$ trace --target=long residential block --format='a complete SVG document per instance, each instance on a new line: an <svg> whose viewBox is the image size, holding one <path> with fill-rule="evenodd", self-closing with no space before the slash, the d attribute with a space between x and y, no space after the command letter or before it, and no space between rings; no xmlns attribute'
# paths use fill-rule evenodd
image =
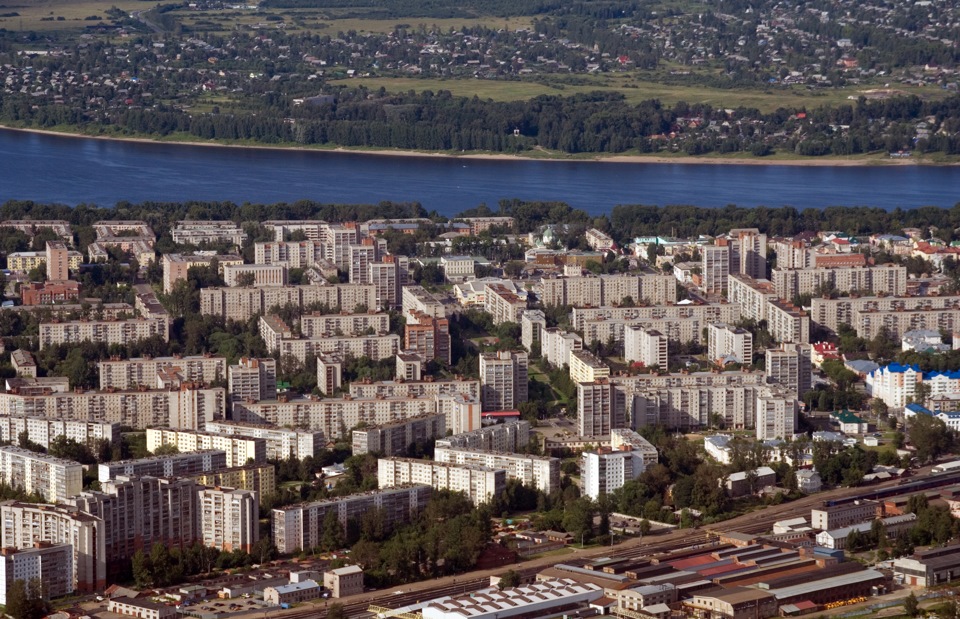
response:
<svg viewBox="0 0 960 619"><path fill-rule="evenodd" d="M39 327L39 348L44 349L54 345L81 343L85 341L110 345L123 345L157 336L168 342L169 338L168 324L165 320L144 318L133 318L124 320L84 320L41 323Z"/></svg>
<svg viewBox="0 0 960 619"><path fill-rule="evenodd" d="M201 314L218 316L228 320L246 321L255 316L267 314L275 307L293 306L301 310L320 307L351 312L358 308L376 308L376 287L371 284L337 284L335 285L300 285L290 286L205 288L200 291L201 301Z"/></svg>
<svg viewBox="0 0 960 619"><path fill-rule="evenodd" d="M206 431L217 434L251 438L265 441L266 449L266 457L271 460L283 460L291 458L302 459L309 457L316 457L322 453L326 444L323 432L288 428L269 425L246 423L238 421L216 421L207 423ZM232 484L226 483L222 485L230 486Z"/></svg>
<svg viewBox="0 0 960 619"><path fill-rule="evenodd" d="M856 312L902 312L918 310L942 310L953 309L960 306L960 296L950 295L946 296L914 297L873 296L841 297L834 299L815 297L811 299L811 320L821 326L835 332L842 323L854 327L854 317Z"/></svg>
<svg viewBox="0 0 960 619"><path fill-rule="evenodd" d="M256 463L266 462L267 452L265 439L242 436L235 436L204 432L163 428L148 428L146 432L146 449L152 452L162 446L174 446L182 453L216 450L226 452L226 467L230 468L242 466L249 462Z"/></svg>
<svg viewBox="0 0 960 619"><path fill-rule="evenodd" d="M23 432L31 442L48 449L53 439L61 436L91 447L101 440L107 440L116 446L120 440L120 424L107 422L70 420L66 419L27 417L20 415L0 416L0 441L12 443L16 443Z"/></svg>
<svg viewBox="0 0 960 619"><path fill-rule="evenodd" d="M395 397L417 397L460 394L470 398L479 400L481 393L481 381L470 379L434 380L430 376L426 380L408 381L356 381L351 383L349 387L349 393L351 397L360 399L380 397L384 398Z"/></svg>
<svg viewBox="0 0 960 619"><path fill-rule="evenodd" d="M636 303L661 304L676 303L676 282L672 275L645 274L629 274L571 277L543 278L538 286L541 302L546 305L562 305L575 307L620 305L628 298Z"/></svg>
<svg viewBox="0 0 960 619"><path fill-rule="evenodd" d="M508 479L515 479L530 487L535 488L549 494L560 488L560 462L559 458L532 455L478 450L461 448L436 448L434 458L436 462L461 465L466 464L479 466L491 469L502 469L506 471Z"/></svg>
<svg viewBox="0 0 960 619"><path fill-rule="evenodd" d="M38 493L48 501L56 503L82 491L83 485L83 466L77 462L40 454L14 446L0 447L0 477L8 485L15 488L21 488L28 493Z"/></svg>
<svg viewBox="0 0 960 619"><path fill-rule="evenodd" d="M196 452L148 457L144 458L104 463L98 464L98 476L101 483L121 476L126 477L140 477L144 476L159 477L186 477L210 471L214 471L227 468L227 454L221 450L205 450Z"/></svg>
<svg viewBox="0 0 960 619"><path fill-rule="evenodd" d="M782 299L789 300L799 295L813 294L819 290L834 289L841 293L857 292L872 295L902 295L906 293L907 269L903 266L889 264L877 266L788 269L773 269L772 280L778 296Z"/></svg>
<svg viewBox="0 0 960 619"><path fill-rule="evenodd" d="M438 439L435 444L435 448L459 448L503 452L517 452L527 447L530 441L530 422L523 420L518 420L487 426L468 432L461 433Z"/></svg>
<svg viewBox="0 0 960 619"><path fill-rule="evenodd" d="M276 470L274 464L253 464L214 471L208 471L188 476L199 485L217 488L228 488L251 491L255 493L259 501L263 503L263 498L272 495L276 492Z"/></svg>
<svg viewBox="0 0 960 619"><path fill-rule="evenodd" d="M302 315L300 319L300 328L303 336L309 338L346 335L357 336L368 334L381 334L389 332L389 314L376 312L331 314L312 313Z"/></svg>
<svg viewBox="0 0 960 619"><path fill-rule="evenodd" d="M404 455L410 445L419 441L427 441L444 436L446 426L444 414L427 414L385 424L364 427L352 431L352 455L359 455L367 453L377 453L387 456Z"/></svg>
<svg viewBox="0 0 960 619"><path fill-rule="evenodd" d="M740 306L728 303L704 303L700 304L655 305L639 307L575 307L571 314L571 324L575 330L584 330L587 322L602 320L627 324L639 324L645 321L653 325L653 321L670 320L689 318L697 319L702 323L719 322L736 323L740 318Z"/></svg>
<svg viewBox="0 0 960 619"><path fill-rule="evenodd" d="M451 464L434 461L392 457L378 459L378 482L380 489L411 484L428 484L439 490L447 490L463 493L476 505L490 502L499 496L505 488L507 476L506 470L468 464Z"/></svg>
<svg viewBox="0 0 960 619"><path fill-rule="evenodd" d="M260 334L267 345L268 350L273 353L279 353L281 357L291 356L304 364L308 358L324 354L337 354L343 356L366 357L377 361L392 357L400 350L400 337L395 334L381 334L356 336L338 335L319 335L311 337L296 337L292 329L276 315L260 317Z"/></svg>
<svg viewBox="0 0 960 619"><path fill-rule="evenodd" d="M432 485L410 485L328 499L276 509L272 510L272 529L274 545L280 553L287 554L320 546L327 514L333 512L345 531L349 522L357 522L367 513L374 510L380 510L384 517L385 525L389 528L409 521L425 508L433 492Z"/></svg>
<svg viewBox="0 0 960 619"><path fill-rule="evenodd" d="M100 380L100 389L109 389L124 390L142 387L157 388L159 374L174 372L181 375L183 381L210 384L223 381L227 377L225 357L209 355L194 355L192 356L146 357L125 359L113 358L98 362L98 372Z"/></svg>
<svg viewBox="0 0 960 619"><path fill-rule="evenodd" d="M207 422L221 419L225 417L226 391L221 388L196 388L185 385L177 390L104 391L57 393L38 395L0 394L0 415L9 415L77 421L94 421L124 425L139 429L155 426L176 427L190 429L203 429Z"/></svg>

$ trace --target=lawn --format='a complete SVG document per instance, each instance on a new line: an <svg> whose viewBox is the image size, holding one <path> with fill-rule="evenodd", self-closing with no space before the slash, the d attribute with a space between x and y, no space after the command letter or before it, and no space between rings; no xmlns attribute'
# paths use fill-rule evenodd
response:
<svg viewBox="0 0 960 619"><path fill-rule="evenodd" d="M154 5L135 0L38 0L27 2L20 0L0 0L0 13L18 13L18 16L0 18L0 27L13 31L25 30L48 31L78 30L103 22L83 19L89 16L99 16L106 22L110 21L105 12L112 7L117 7L129 13L135 10L149 10ZM43 18L55 18L49 21L42 21ZM56 17L64 17L62 21L57 21Z"/></svg>

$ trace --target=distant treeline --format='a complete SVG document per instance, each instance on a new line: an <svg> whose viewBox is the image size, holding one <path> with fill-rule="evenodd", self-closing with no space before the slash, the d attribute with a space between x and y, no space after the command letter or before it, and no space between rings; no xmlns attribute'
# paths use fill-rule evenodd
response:
<svg viewBox="0 0 960 619"><path fill-rule="evenodd" d="M572 3L560 0L324 0L264 0L260 6L264 8L319 8L336 10L338 16L353 16L349 9L362 9L357 15L366 18L386 18L425 17L441 19L446 18L471 18L487 16L526 16L550 14L565 14L586 15L602 19L632 16L641 9L641 3L634 0L619 2L608 0L579 0Z"/></svg>
<svg viewBox="0 0 960 619"><path fill-rule="evenodd" d="M960 237L952 232L960 228L960 202L951 208L929 207L887 210L862 206L855 207L833 206L822 209L809 209L729 206L718 208L677 205L660 206L640 205L622 205L614 207L609 215L593 215L562 202L529 201L511 199L500 201L495 209L484 205L460 212L456 217L503 215L515 217L519 233L534 231L547 224L568 224L575 227L595 227L607 231L619 242L627 242L638 236L653 235L687 237L714 235L742 227L757 228L766 234L788 236L807 231L834 230L859 235L893 232L909 227L923 230L933 227L940 230L939 236L947 240ZM284 220L364 221L381 218L430 218L440 223L449 219L435 211L428 212L418 203L381 202L375 205L325 204L307 200L288 203L264 204L195 201L183 202L145 202L136 204L122 201L111 207L82 204L76 207L27 201L9 201L0 206L0 219L62 219L76 227L87 226L104 219L142 219L152 224L156 230L164 230L180 219L207 219L259 222L273 219Z"/></svg>

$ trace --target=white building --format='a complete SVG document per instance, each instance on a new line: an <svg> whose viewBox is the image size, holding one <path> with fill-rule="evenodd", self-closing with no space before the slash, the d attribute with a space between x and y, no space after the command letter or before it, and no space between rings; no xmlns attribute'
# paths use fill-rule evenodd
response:
<svg viewBox="0 0 960 619"><path fill-rule="evenodd" d="M38 543L36 547L26 549L4 548L0 553L0 604L7 605L7 593L14 582L21 579L28 587L34 581L42 584L43 597L46 599L62 597L74 593L75 585L73 577L73 548L71 544L62 544Z"/></svg>
<svg viewBox="0 0 960 619"><path fill-rule="evenodd" d="M516 616L550 617L561 614L561 610L590 602L603 596L604 591L601 587L592 583L581 583L571 579L556 579L501 591L497 587L455 597L445 597L427 603L422 610L423 619L504 619Z"/></svg>
<svg viewBox="0 0 960 619"><path fill-rule="evenodd" d="M232 401L257 401L275 398L277 392L276 369L276 360L269 358L241 358L236 365L228 366L228 390Z"/></svg>
<svg viewBox="0 0 960 619"><path fill-rule="evenodd" d="M255 491L228 488L204 488L198 492L198 504L201 540L205 547L215 548L223 552L241 551L250 554L259 538L259 500Z"/></svg>
<svg viewBox="0 0 960 619"><path fill-rule="evenodd" d="M37 493L54 504L81 492L83 488L83 466L76 462L33 452L19 447L7 446L0 448L0 477L9 486L22 488L27 493Z"/></svg>
<svg viewBox="0 0 960 619"><path fill-rule="evenodd" d="M763 440L792 438L796 432L799 409L799 403L794 393L783 387L772 386L769 388L758 391L755 410L757 416L755 426L757 440Z"/></svg>
<svg viewBox="0 0 960 619"><path fill-rule="evenodd" d="M624 358L628 363L637 362L641 363L646 367L658 367L662 369L667 369L669 360L668 351L668 337L658 330L635 325L631 325L624 328Z"/></svg>
<svg viewBox="0 0 960 619"><path fill-rule="evenodd" d="M894 363L875 370L866 376L866 392L873 397L881 399L890 408L904 408L908 401L916 397L918 384L922 383L922 374L919 367Z"/></svg>
<svg viewBox="0 0 960 619"><path fill-rule="evenodd" d="M638 478L646 467L641 453L630 451L614 451L607 449L601 449L597 451L584 451L581 457L581 482L583 494L594 500L598 499L600 495L611 493L622 486L627 482Z"/></svg>
<svg viewBox="0 0 960 619"><path fill-rule="evenodd" d="M517 406L528 399L528 354L524 351L500 351L489 353L480 353L479 368L481 384L481 402L484 411L505 411L516 410Z"/></svg>
<svg viewBox="0 0 960 619"><path fill-rule="evenodd" d="M483 427L473 431L458 434L438 439L435 444L435 448L460 448L502 452L516 452L528 446L530 439L530 422L522 420L518 420Z"/></svg>
<svg viewBox="0 0 960 619"><path fill-rule="evenodd" d="M765 374L769 382L777 383L791 390L797 398L802 398L805 393L811 389L812 379L812 349L810 345L804 344L782 344L778 349L768 349L765 353Z"/></svg>
<svg viewBox="0 0 960 619"><path fill-rule="evenodd" d="M753 338L751 333L746 329L735 327L722 323L716 323L707 325L708 335L708 359L722 366L728 363L734 363L749 365L753 364Z"/></svg>
<svg viewBox="0 0 960 619"><path fill-rule="evenodd" d="M494 469L502 469L506 471L508 479L516 479L529 486L549 494L560 488L560 459L551 457L460 448L451 448L437 447L434 456L435 461L452 464L469 464Z"/></svg>
<svg viewBox="0 0 960 619"><path fill-rule="evenodd" d="M146 432L146 446L149 451L154 452L163 445L176 447L182 453L215 450L226 452L226 468L245 466L248 462L263 463L267 458L266 439L238 435L220 434L208 432L162 428L148 428Z"/></svg>
<svg viewBox="0 0 960 619"><path fill-rule="evenodd" d="M457 283L474 277L475 273L475 260L469 256L445 256L440 257L440 266L447 281Z"/></svg>
<svg viewBox="0 0 960 619"><path fill-rule="evenodd" d="M206 430L211 433L225 435L244 436L265 441L267 458L274 460L282 460L290 458L302 459L308 457L315 457L321 454L325 447L326 442L322 432L294 429L264 425L249 424L233 421L217 421L208 423Z"/></svg>
<svg viewBox="0 0 960 619"><path fill-rule="evenodd" d="M424 460L391 457L378 459L378 484L381 489L414 484L429 485L436 489L444 489L463 493L476 505L489 502L500 495L505 488L507 475L505 470L467 464L460 465Z"/></svg>

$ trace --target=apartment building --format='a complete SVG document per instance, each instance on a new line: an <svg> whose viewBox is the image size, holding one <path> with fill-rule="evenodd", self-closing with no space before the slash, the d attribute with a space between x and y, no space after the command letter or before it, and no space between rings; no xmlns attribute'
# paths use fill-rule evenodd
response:
<svg viewBox="0 0 960 619"><path fill-rule="evenodd" d="M527 308L526 301L522 299L505 286L501 284L486 284L484 291L484 310L491 315L494 325L510 322L519 324L521 315Z"/></svg>
<svg viewBox="0 0 960 619"><path fill-rule="evenodd" d="M954 295L942 296L910 297L878 297L874 296L842 297L834 299L816 297L811 299L811 319L819 325L835 332L842 323L853 327L855 312L906 312L916 310L949 310L960 306L960 296Z"/></svg>
<svg viewBox="0 0 960 619"><path fill-rule="evenodd" d="M650 304L672 304L676 302L676 283L673 276L650 272L641 274L621 274L594 276L544 277L536 287L541 301L544 305L563 305L576 307L605 306L621 305L626 300L631 299L636 303L644 302Z"/></svg>
<svg viewBox="0 0 960 619"><path fill-rule="evenodd" d="M78 282L67 280L49 281L41 283L22 283L19 290L21 299L24 306L48 305L70 302L77 302L80 292L80 286Z"/></svg>
<svg viewBox="0 0 960 619"><path fill-rule="evenodd" d="M473 257L469 256L447 256L445 255L440 257L440 267L443 271L447 281L454 283L462 282L475 276L475 261Z"/></svg>
<svg viewBox="0 0 960 619"><path fill-rule="evenodd" d="M289 506L273 510L271 516L274 545L281 554L290 554L319 546L323 535L323 525L329 512L335 513L345 532L349 522L358 522L365 513L376 510L383 514L386 528L391 529L400 524L408 522L425 508L434 490L431 485L410 485L356 494Z"/></svg>
<svg viewBox="0 0 960 619"><path fill-rule="evenodd" d="M584 451L581 455L581 480L582 494L594 500L598 500L601 495L611 493L621 487L627 482L638 478L646 468L642 457L631 451L615 451L608 448L601 448L595 451Z"/></svg>
<svg viewBox="0 0 960 619"><path fill-rule="evenodd" d="M222 450L215 450L211 449L185 453L157 456L98 464L98 477L101 483L121 477L186 477L212 471L228 468L227 454Z"/></svg>
<svg viewBox="0 0 960 619"><path fill-rule="evenodd" d="M797 422L799 411L799 403L796 395L789 389L779 386L773 386L758 391L755 410L757 416L755 424L756 438L761 441L776 439L784 440L792 438L797 433Z"/></svg>
<svg viewBox="0 0 960 619"><path fill-rule="evenodd" d="M62 436L88 446L94 446L98 441L106 440L115 445L120 442L120 424L105 422L33 417L21 415L0 415L0 441L17 444L20 436L25 435L32 442L48 448L52 440Z"/></svg>
<svg viewBox="0 0 960 619"><path fill-rule="evenodd" d="M240 551L250 553L259 539L259 503L256 493L249 490L216 487L200 489L198 493L199 528L202 542L204 546L217 549L223 552Z"/></svg>
<svg viewBox="0 0 960 619"><path fill-rule="evenodd" d="M363 238L359 244L351 245L348 247L349 261L348 276L351 283L362 284L368 284L372 283L370 279L370 265L376 263L378 258L377 246L372 238Z"/></svg>
<svg viewBox="0 0 960 619"><path fill-rule="evenodd" d="M43 349L55 345L80 343L86 341L111 345L124 345L153 337L161 337L165 342L169 340L168 324L166 320L139 318L122 320L82 320L40 323L39 328L39 349Z"/></svg>
<svg viewBox="0 0 960 619"><path fill-rule="evenodd" d="M69 545L72 553L71 566L67 573L74 591L85 594L103 590L106 586L106 553L103 535L104 523L96 517L78 510L61 506L27 503L10 500L0 502L0 544L4 548L11 548L23 550L35 548L39 544L56 546Z"/></svg>
<svg viewBox="0 0 960 619"><path fill-rule="evenodd" d="M333 395L337 389L340 389L342 385L343 365L343 358L335 354L319 354L316 359L317 388L323 395Z"/></svg>
<svg viewBox="0 0 960 619"><path fill-rule="evenodd" d="M370 399L380 397L417 397L459 394L478 401L481 399L481 382L473 379L460 379L438 380L428 376L426 380L416 381L355 381L349 385L349 393L352 398L363 399Z"/></svg>
<svg viewBox="0 0 960 619"><path fill-rule="evenodd" d="M349 313L333 314L311 313L302 315L300 319L300 328L304 337L310 338L323 337L331 335L350 335L357 336L367 334L384 334L389 332L389 314L378 312L365 312L363 313Z"/></svg>
<svg viewBox="0 0 960 619"><path fill-rule="evenodd" d="M571 323L574 330L584 331L590 321L606 321L614 323L619 322L625 324L652 323L659 320L678 319L696 319L705 325L712 322L723 323L736 323L741 318L740 307L731 303L720 302L718 303L692 303L680 305L667 305L636 307L601 307L573 308L571 315Z"/></svg>
<svg viewBox="0 0 960 619"><path fill-rule="evenodd" d="M741 318L757 321L766 320L769 303L778 299L777 293L773 283L766 279L757 279L741 274L731 274L728 280L728 286L727 297L731 304L739 307Z"/></svg>
<svg viewBox="0 0 960 619"><path fill-rule="evenodd" d="M515 479L530 487L535 488L549 494L560 488L560 460L556 458L532 455L461 448L436 448L434 458L435 462L460 465L472 465L497 470L502 469L506 471L507 479Z"/></svg>
<svg viewBox="0 0 960 619"><path fill-rule="evenodd" d="M325 260L325 253L323 245L319 240L308 240L306 241L293 241L259 242L254 244L254 263L260 265L277 265L289 268L306 269Z"/></svg>
<svg viewBox="0 0 960 619"><path fill-rule="evenodd" d="M882 505L876 501L868 500L862 500L840 505L825 505L821 508L811 510L811 527L816 530L827 531L850 526L873 520L882 514Z"/></svg>
<svg viewBox="0 0 960 619"><path fill-rule="evenodd" d="M745 365L753 365L753 338L751 333L745 329L736 327L723 323L714 323L707 326L708 332L708 359L722 366L728 363L735 363Z"/></svg>
<svg viewBox="0 0 960 619"><path fill-rule="evenodd" d="M570 353L569 362L570 376L571 380L577 383L585 382L590 383L610 377L610 369L603 361L588 351L584 350L575 350Z"/></svg>
<svg viewBox="0 0 960 619"><path fill-rule="evenodd" d="M723 238L718 238L715 245L705 245L700 248L701 256L701 281L700 288L707 294L725 295L727 290L730 271L730 246L728 240Z"/></svg>
<svg viewBox="0 0 960 619"><path fill-rule="evenodd" d="M244 423L237 421L215 421L207 424L206 431L222 435L240 436L264 440L266 444L266 457L271 460L284 460L290 458L301 460L307 457L316 457L321 454L325 447L326 442L322 432L254 424ZM226 482L222 484L214 484L238 487L234 484Z"/></svg>
<svg viewBox="0 0 960 619"><path fill-rule="evenodd" d="M521 344L527 351L532 352L535 346L539 351L543 350L542 338L547 326L545 315L541 310L527 310L521 314Z"/></svg>
<svg viewBox="0 0 960 619"><path fill-rule="evenodd" d="M765 350L765 373L769 382L777 383L784 386L792 392L796 398L803 398L804 394L812 388L812 349L810 345L802 344L782 344L779 348Z"/></svg>
<svg viewBox="0 0 960 619"><path fill-rule="evenodd" d="M294 232L302 232L307 239L311 241L321 241L322 237L322 230L326 223L322 221L292 220L270 220L263 222L265 228L273 232L275 237L275 242L282 242Z"/></svg>
<svg viewBox="0 0 960 619"><path fill-rule="evenodd" d="M378 459L378 484L381 489L412 484L425 484L439 490L447 490L464 493L476 506L490 502L501 494L505 488L507 476L505 470L466 464L458 465L427 460L393 457Z"/></svg>
<svg viewBox="0 0 960 619"><path fill-rule="evenodd" d="M451 363L452 353L448 319L444 317L436 317L413 308L409 313L410 317L405 325L404 338L404 350L414 352L428 360L435 359L447 364Z"/></svg>
<svg viewBox="0 0 960 619"><path fill-rule="evenodd" d="M480 353L479 368L481 387L481 402L484 411L499 411L516 410L520 403L528 400L528 360L527 353L523 351L500 351L489 353Z"/></svg>
<svg viewBox="0 0 960 619"><path fill-rule="evenodd" d="M771 277L779 298L789 300L804 294L814 295L818 291L834 289L841 293L855 292L872 296L879 295L901 296L906 294L907 274L906 267L892 264L885 265L826 268L821 266L801 269L774 269Z"/></svg>
<svg viewBox="0 0 960 619"><path fill-rule="evenodd" d="M191 356L145 357L122 359L115 357L97 362L101 389L127 390L141 387L156 388L159 374L174 372L179 374L185 382L209 384L224 381L227 376L226 358L212 355L195 355Z"/></svg>
<svg viewBox="0 0 960 619"><path fill-rule="evenodd" d="M47 251L26 251L24 252L13 252L7 255L7 268L12 272L20 274L26 274L35 269L42 268L46 269L45 265L48 259ZM83 260L83 255L77 251L70 250L67 254L68 266L68 270L74 272L78 272Z"/></svg>
<svg viewBox="0 0 960 619"><path fill-rule="evenodd" d="M36 361L31 353L22 349L18 349L11 352L11 364L17 376L24 377L36 377L37 371Z"/></svg>
<svg viewBox="0 0 960 619"><path fill-rule="evenodd" d="M315 357L321 354L337 354L342 356L365 357L377 361L392 357L400 350L400 337L394 334L359 336L341 336L333 335L296 338L291 328L275 315L260 317L260 334L266 343L268 351L279 353L281 358L291 356L304 364L309 357Z"/></svg>
<svg viewBox="0 0 960 619"><path fill-rule="evenodd" d="M240 490L246 490L255 493L257 500L263 502L264 497L268 497L276 492L276 471L274 465L268 463L264 464L254 464L201 473L189 476L190 479L200 486L219 488L230 488Z"/></svg>
<svg viewBox="0 0 960 619"><path fill-rule="evenodd" d="M438 439L435 443L435 447L456 449L460 448L500 452L517 452L527 447L530 441L530 423L522 420L517 420L483 427L471 431L453 435Z"/></svg>
<svg viewBox="0 0 960 619"><path fill-rule="evenodd" d="M240 226L232 221L218 220L184 220L177 222L171 233L173 242L177 244L198 246L205 244L230 243L238 248L242 245L247 236Z"/></svg>
<svg viewBox="0 0 960 619"><path fill-rule="evenodd" d="M293 306L302 310L312 307L323 306L344 311L353 312L357 307L371 308L376 306L376 288L372 285L342 284L333 285L304 285L243 288L241 287L205 288L200 291L201 299L201 314L221 317L227 320L247 321L255 315L268 313L274 307Z"/></svg>
<svg viewBox="0 0 960 619"><path fill-rule="evenodd" d="M129 568L129 561L138 550L148 552L157 542L171 548L187 549L200 539L199 518L197 498L201 486L187 478L121 477L101 482L101 490L84 492L70 498L67 502L71 508L90 515L101 522L99 543L103 544L107 572L115 574Z"/></svg>
<svg viewBox="0 0 960 619"><path fill-rule="evenodd" d="M655 329L646 328L636 325L631 325L624 328L624 360L629 363L640 363L647 367L658 367L664 369L668 368L669 363L668 342L667 336Z"/></svg>
<svg viewBox="0 0 960 619"><path fill-rule="evenodd" d="M369 283L375 287L376 293L376 305L371 307L376 307L380 309L391 309L397 307L401 304L401 292L403 287L410 282L410 271L409 260L408 256L392 255L384 255L380 260L369 265Z"/></svg>
<svg viewBox="0 0 960 619"><path fill-rule="evenodd" d="M444 318L446 315L446 310L443 304L423 287L418 285L407 285L402 288L401 300L402 310L404 316L408 324L418 322L418 317L413 315L414 309L421 314L434 318Z"/></svg>
<svg viewBox="0 0 960 619"><path fill-rule="evenodd" d="M436 396L358 399L348 396L319 400L300 398L234 404L233 419L244 422L308 428L321 431L328 440L335 440L346 437L345 431L360 424L379 425L426 414L445 414L447 428L455 432L471 430L480 427L480 402L458 394Z"/></svg>
<svg viewBox="0 0 960 619"><path fill-rule="evenodd" d="M610 251L616 249L616 245L612 238L607 234L594 228L591 228L586 231L585 236L588 246L597 251Z"/></svg>
<svg viewBox="0 0 960 619"><path fill-rule="evenodd" d="M603 380L595 382L579 382L577 386L578 418L578 435L583 436L600 436L609 435L612 429L617 428L627 427L626 408L621 391L608 381Z"/></svg>
<svg viewBox="0 0 960 619"><path fill-rule="evenodd" d="M39 378L31 377L12 377L5 380L5 384L7 393L23 395L39 395L51 393L65 393L69 391L69 379L65 377L43 377Z"/></svg>
<svg viewBox="0 0 960 619"><path fill-rule="evenodd" d="M405 381L421 381L423 374L424 358L414 352L408 352L402 351L397 353L396 357L395 372L395 379Z"/></svg>
<svg viewBox="0 0 960 619"><path fill-rule="evenodd" d="M168 293L172 292L174 285L179 281L185 281L188 277L188 272L191 267L206 267L217 263L221 276L223 272L223 267L229 265L242 265L244 262L242 256L235 254L217 255L211 252L202 254L164 254L162 259L164 292Z"/></svg>
<svg viewBox="0 0 960 619"><path fill-rule="evenodd" d="M65 241L72 242L73 236L73 232L70 223L64 220L40 220L25 219L21 220L5 220L0 223L0 229L7 229L16 230L32 238L33 238L40 229L48 229Z"/></svg>
<svg viewBox="0 0 960 619"><path fill-rule="evenodd" d="M224 265L223 274L225 284L230 287L251 285L256 287L269 286L287 286L287 267L280 265L248 264L241 264L237 265Z"/></svg>
<svg viewBox="0 0 960 619"><path fill-rule="evenodd" d="M602 319L585 321L582 332L584 340L589 343L599 342L606 343L610 342L626 344L627 329L633 327L659 332L666 340L681 343L693 342L703 344L702 335L708 323L703 322L697 317L690 318L673 318L623 321Z"/></svg>
<svg viewBox="0 0 960 619"><path fill-rule="evenodd" d="M506 216L481 216L479 217L459 217L455 221L467 223L470 227L470 233L475 236L494 227L509 230L515 230L515 218Z"/></svg>
<svg viewBox="0 0 960 619"><path fill-rule="evenodd" d="M77 462L40 454L15 446L2 446L0 450L0 478L8 485L15 488L21 488L28 493L38 493L48 501L56 503L83 490L83 466Z"/></svg>
<svg viewBox="0 0 960 619"><path fill-rule="evenodd" d="M359 455L367 453L377 453L386 456L399 456L406 455L408 448L415 443L425 443L444 436L446 429L446 420L443 414L436 413L423 415L379 425L365 427L358 430L352 430L352 455Z"/></svg>
<svg viewBox="0 0 960 619"><path fill-rule="evenodd" d="M804 344L809 343L810 333L810 317L807 312L787 302L781 301L772 301L767 304L767 329L776 342Z"/></svg>
<svg viewBox="0 0 960 619"><path fill-rule="evenodd" d="M730 266L729 271L731 275L737 273L747 275L754 278L766 278L767 236L755 228L731 230L727 236L730 249Z"/></svg>
<svg viewBox="0 0 960 619"><path fill-rule="evenodd" d="M178 390L103 391L52 393L40 395L0 394L0 415L12 415L80 421L99 421L124 425L139 429L155 426L179 427L193 429L203 429L206 422L225 418L226 391L221 388L204 388L185 383Z"/></svg>
<svg viewBox="0 0 960 619"><path fill-rule="evenodd" d="M873 339L882 332L886 332L888 336L899 341L907 332L915 330L924 330L953 332L960 331L960 306L949 309L935 309L889 310L885 311L873 310L864 310L854 311L852 325L858 336L867 339Z"/></svg>
<svg viewBox="0 0 960 619"><path fill-rule="evenodd" d="M47 280L52 281L64 281L69 279L69 250L65 242L61 241L46 241L46 270Z"/></svg>
<svg viewBox="0 0 960 619"><path fill-rule="evenodd" d="M146 446L148 451L155 452L160 446L174 446L182 453L218 450L226 453L226 468L243 466L249 463L263 463L267 460L265 439L235 435L226 435L190 430L181 430L165 428L148 428L146 432Z"/></svg>
<svg viewBox="0 0 960 619"><path fill-rule="evenodd" d="M228 384L228 392L232 400L256 401L275 398L277 393L276 362L273 358L248 358L244 357L239 359L237 364L228 366L227 370Z"/></svg>
<svg viewBox="0 0 960 619"><path fill-rule="evenodd" d="M18 579L28 585L34 582L42 583L43 598L47 599L63 597L74 592L75 586L73 575L73 549L71 544L52 544L48 542L37 542L34 547L20 550L13 548L0 549L0 604L8 605L7 591Z"/></svg>
<svg viewBox="0 0 960 619"><path fill-rule="evenodd" d="M615 428L610 430L610 448L614 451L629 451L638 454L645 465L649 465L657 463L659 459L659 455L657 449L646 439L641 435L631 429L623 428Z"/></svg>
<svg viewBox="0 0 960 619"><path fill-rule="evenodd" d="M356 222L349 222L341 224L322 223L320 231L325 250L325 258L336 264L341 271L348 272L350 268L350 247L357 244L359 239L359 231Z"/></svg>
<svg viewBox="0 0 960 619"><path fill-rule="evenodd" d="M893 363L886 366L879 368L868 374L865 381L867 394L880 399L890 407L899 409L905 407L908 400L916 399L917 391L917 385L923 382L923 374L918 366Z"/></svg>

